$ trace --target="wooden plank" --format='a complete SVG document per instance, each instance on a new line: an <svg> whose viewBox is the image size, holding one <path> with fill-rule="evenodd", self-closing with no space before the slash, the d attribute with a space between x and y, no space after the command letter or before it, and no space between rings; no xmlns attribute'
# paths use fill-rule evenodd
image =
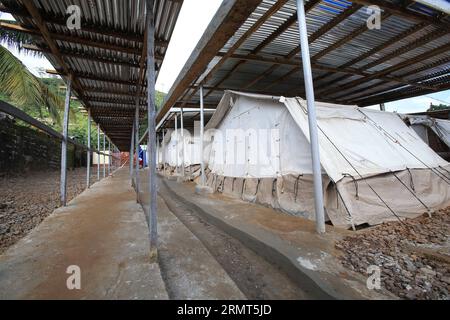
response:
<svg viewBox="0 0 450 320"><path fill-rule="evenodd" d="M209 63L230 38L238 29L255 9L260 4L261 0L231 0L223 2L190 57L181 71L165 100L162 108L158 111L156 120L157 124L175 103L196 78L198 78L204 71Z"/></svg>

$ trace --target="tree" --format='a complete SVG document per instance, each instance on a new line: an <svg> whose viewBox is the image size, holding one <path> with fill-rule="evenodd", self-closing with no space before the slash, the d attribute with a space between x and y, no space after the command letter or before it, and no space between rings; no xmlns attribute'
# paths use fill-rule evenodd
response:
<svg viewBox="0 0 450 320"><path fill-rule="evenodd" d="M428 111L435 111L446 110L450 110L450 106L448 105L443 104L435 105L431 103L430 106L430 108L426 111L430 112Z"/></svg>
<svg viewBox="0 0 450 320"><path fill-rule="evenodd" d="M50 88L40 79L33 75L21 61L17 58L5 47L0 44L0 92L9 97L10 101L19 107L31 109L38 112L42 116L43 107L48 111L50 116L55 122L60 123L60 111L63 110L64 100L54 90ZM18 32L0 29L0 41L5 43L11 47L15 47L20 51L25 50L22 45L31 43L31 39L28 35Z"/></svg>

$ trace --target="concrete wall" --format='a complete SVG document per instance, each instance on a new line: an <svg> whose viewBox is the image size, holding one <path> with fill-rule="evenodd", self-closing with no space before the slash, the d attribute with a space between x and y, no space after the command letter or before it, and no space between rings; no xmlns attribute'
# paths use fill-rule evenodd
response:
<svg viewBox="0 0 450 320"><path fill-rule="evenodd" d="M0 173L10 172L13 173L54 169L60 169L61 141L35 129L16 124L7 118L0 120ZM78 148L71 144L68 145L68 168L72 168L86 165L86 152Z"/></svg>

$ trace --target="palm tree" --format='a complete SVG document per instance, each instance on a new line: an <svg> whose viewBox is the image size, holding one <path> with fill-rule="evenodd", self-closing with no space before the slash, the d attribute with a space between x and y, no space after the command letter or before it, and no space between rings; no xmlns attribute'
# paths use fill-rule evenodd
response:
<svg viewBox="0 0 450 320"><path fill-rule="evenodd" d="M0 44L0 92L6 94L17 105L22 107L26 106L38 111L42 116L42 106L47 109L53 121L60 123L59 111L63 109L64 102L61 96L53 91L38 78L29 71L26 66L5 47ZM21 51L32 53L28 51L22 46L33 43L29 35L20 32L16 32L0 28L0 41L10 47L14 47ZM10 20L8 23L12 23Z"/></svg>

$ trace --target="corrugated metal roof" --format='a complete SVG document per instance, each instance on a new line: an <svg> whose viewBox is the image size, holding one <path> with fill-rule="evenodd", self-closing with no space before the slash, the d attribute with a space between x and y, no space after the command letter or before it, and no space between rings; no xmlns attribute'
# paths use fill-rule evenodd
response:
<svg viewBox="0 0 450 320"><path fill-rule="evenodd" d="M82 88L74 87L75 92L86 107L91 109L93 118L112 141L122 150L127 150L130 142L137 86L140 70L140 61L144 43L146 11L146 0L32 0L56 44L59 51L70 71ZM183 2L182 0L155 0L155 51L157 76L161 66ZM34 18L24 5L24 1L0 0L3 9L11 13L25 30L35 36L37 48L41 49L57 71L64 73L63 68L51 51L48 44L44 39ZM66 25L67 7L75 4L81 8L81 30L69 30ZM146 100L143 96L141 101L142 117L146 108ZM124 128L129 128L130 134L125 137L122 133ZM116 124L123 125L119 133L115 134Z"/></svg>
<svg viewBox="0 0 450 320"><path fill-rule="evenodd" d="M449 89L450 65L450 20L448 15L425 7L413 1L389 0L305 0L306 16L315 89L317 100L346 104L357 104L363 106ZM211 105L217 104L226 89L287 96L304 96L296 7L296 0L262 0L240 25L224 43L213 58L207 61L200 54L189 59L166 99L164 105L158 116L158 121L172 107L199 103L198 86L203 85L206 93L205 102ZM381 9L381 29L369 29L366 24L369 16L368 5L378 5ZM217 25L211 24L200 42L205 44L214 32L213 27ZM224 6L220 15L216 15L217 21L226 15ZM183 78L196 79L188 84ZM245 7L245 1L235 1ZM208 52L208 45L200 49Z"/></svg>

